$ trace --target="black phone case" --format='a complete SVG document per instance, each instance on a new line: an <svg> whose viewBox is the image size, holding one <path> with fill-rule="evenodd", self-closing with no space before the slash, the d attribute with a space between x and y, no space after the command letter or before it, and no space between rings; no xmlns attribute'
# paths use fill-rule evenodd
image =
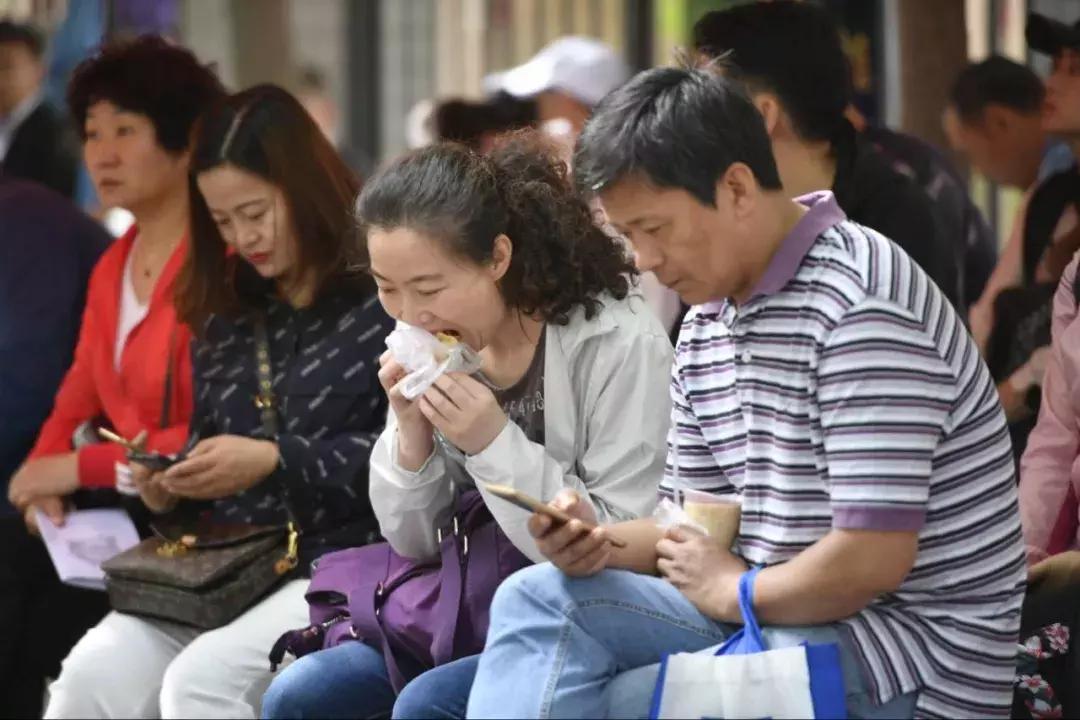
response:
<svg viewBox="0 0 1080 720"><path fill-rule="evenodd" d="M128 461L142 465L156 472L164 471L173 465L183 460L183 456L179 454L175 455L164 455L160 453L152 452L130 452L127 456Z"/></svg>

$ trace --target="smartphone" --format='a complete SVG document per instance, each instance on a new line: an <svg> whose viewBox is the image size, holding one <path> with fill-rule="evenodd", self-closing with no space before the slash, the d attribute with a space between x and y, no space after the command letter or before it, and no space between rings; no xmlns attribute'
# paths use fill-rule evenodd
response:
<svg viewBox="0 0 1080 720"><path fill-rule="evenodd" d="M483 487L493 494L527 511L546 515L560 525L572 521L572 517L563 511L550 505L543 503L532 497L515 489L503 485L483 483ZM619 548L626 548L626 543L608 534L608 540L612 546ZM582 521L583 525L589 530L595 529L595 525Z"/></svg>
<svg viewBox="0 0 1080 720"><path fill-rule="evenodd" d="M133 451L127 452L127 458L129 462L136 463L148 468L155 472L161 472L178 463L185 459L182 454L168 455L155 452Z"/></svg>

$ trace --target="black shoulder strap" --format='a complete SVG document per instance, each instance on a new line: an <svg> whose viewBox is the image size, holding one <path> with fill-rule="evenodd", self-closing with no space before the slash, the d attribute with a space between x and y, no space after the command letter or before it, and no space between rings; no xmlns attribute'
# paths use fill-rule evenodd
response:
<svg viewBox="0 0 1080 720"><path fill-rule="evenodd" d="M255 399L255 403L260 412L264 435L267 440L276 441L278 433L278 421L276 403L273 393L272 372L269 338L265 312L256 312L254 319L255 369L258 393ZM283 483L281 487L282 501L291 525L298 530L301 530L289 496L289 488Z"/></svg>
<svg viewBox="0 0 1080 720"><path fill-rule="evenodd" d="M1029 199L1025 215L1023 233L1023 274L1026 284L1032 284L1040 258L1053 240L1053 233L1066 207L1070 204L1080 204L1080 172L1074 167L1069 170L1051 176L1041 183L1034 191Z"/></svg>

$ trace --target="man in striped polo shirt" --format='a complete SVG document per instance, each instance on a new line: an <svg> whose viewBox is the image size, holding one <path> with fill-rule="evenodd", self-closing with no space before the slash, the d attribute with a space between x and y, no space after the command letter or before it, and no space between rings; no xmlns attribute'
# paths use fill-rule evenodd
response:
<svg viewBox="0 0 1080 720"><path fill-rule="evenodd" d="M754 583L754 607L770 647L810 642L839 642L851 714L856 717L1001 716L1008 714L1025 575L1009 437L993 383L960 319L938 289L904 252L882 235L847 220L828 191L790 201L781 187L761 116L736 86L709 70L664 68L646 71L604 99L582 135L574 162L579 183L599 196L613 224L629 237L640 269L651 270L694 306L682 329L672 380L674 415L663 495L675 484L717 494L739 494L743 523L732 551L685 527L663 532L650 518L588 531L581 522L594 520L587 505L565 494L554 501L579 519L557 527L538 514L529 525L550 565L529 568L508 579L495 598L486 648L470 700L469 717L646 716L659 660L667 653L703 650L723 640L740 620L736 586L749 566L765 566ZM606 542L609 533L628 542L626 550Z"/></svg>

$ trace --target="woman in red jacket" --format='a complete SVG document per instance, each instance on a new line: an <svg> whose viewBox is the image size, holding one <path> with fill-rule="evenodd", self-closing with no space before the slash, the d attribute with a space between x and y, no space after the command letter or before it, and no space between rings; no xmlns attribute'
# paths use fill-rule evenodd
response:
<svg viewBox="0 0 1080 720"><path fill-rule="evenodd" d="M113 488L134 495L143 470L132 479L121 446L91 441L97 428L106 427L127 438L143 437L147 449L168 453L178 451L186 441L192 401L189 329L178 321L172 302L174 280L185 259L189 192L189 138L196 119L213 102L225 94L219 80L188 51L156 37L146 37L107 47L77 68L67 91L71 114L82 136L85 162L103 206L125 208L135 216L135 226L104 253L91 275L82 325L74 359L28 460L9 481L9 498L33 531L35 507L60 523L73 493L82 488ZM2 584L0 592L22 594L25 614L0 620L0 637L26 636L27 648L0 646L18 658L43 658L41 672L56 675L62 659L82 633L103 617L107 605L102 594L65 588L59 583L41 543L22 530L15 544L0 555L0 577L16 579ZM47 623L29 623L34 607L52 607ZM22 519L9 517L2 521L16 524Z"/></svg>
<svg viewBox="0 0 1080 720"><path fill-rule="evenodd" d="M87 422L104 425L128 439L144 434L147 449L165 452L177 452L186 440L191 407L190 330L178 322L171 300L174 279L184 260L188 205L188 144L191 127L201 112L223 92L218 79L188 52L153 36L110 47L78 68L68 91L72 114L82 133L85 160L103 206L127 208L137 223L102 256L91 277L82 328L73 363L57 395L55 405L28 460L11 481L9 497L20 510L35 505L53 516L62 516L63 498L81 488L123 488L127 483L123 447L99 442L73 449L73 436Z"/></svg>

